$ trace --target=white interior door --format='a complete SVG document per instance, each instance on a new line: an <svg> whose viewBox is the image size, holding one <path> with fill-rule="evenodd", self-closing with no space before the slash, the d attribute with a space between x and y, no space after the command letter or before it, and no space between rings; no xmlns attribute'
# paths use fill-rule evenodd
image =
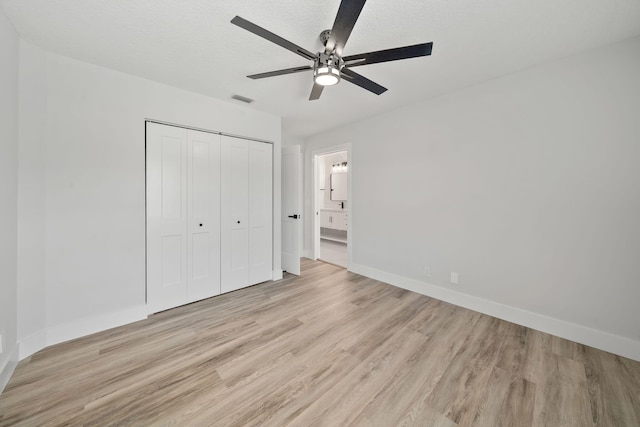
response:
<svg viewBox="0 0 640 427"><path fill-rule="evenodd" d="M232 291L247 286L249 282L249 230L248 226L249 196L249 165L248 158L249 148L248 141L238 138L222 136L221 155L221 199L222 203L221 222L221 240L222 244L221 261L221 293Z"/></svg>
<svg viewBox="0 0 640 427"><path fill-rule="evenodd" d="M300 241L302 230L301 207L302 203L300 190L301 188L301 154L300 145L289 147L282 149L282 266L283 270L296 275L300 275L300 266L301 248Z"/></svg>
<svg viewBox="0 0 640 427"><path fill-rule="evenodd" d="M183 304L187 297L187 207L186 203L187 193L187 135L184 129L151 123L147 123L147 281L147 301L151 309L155 312Z"/></svg>
<svg viewBox="0 0 640 427"><path fill-rule="evenodd" d="M188 147L187 166L188 176L187 183L188 203L187 216L188 241L187 248L187 268L188 278L187 291L188 303L220 294L220 139L220 135L199 131L187 130Z"/></svg>
<svg viewBox="0 0 640 427"><path fill-rule="evenodd" d="M249 185L249 286L273 279L272 267L273 261L272 236L273 212L272 191L272 145L255 141L248 141Z"/></svg>

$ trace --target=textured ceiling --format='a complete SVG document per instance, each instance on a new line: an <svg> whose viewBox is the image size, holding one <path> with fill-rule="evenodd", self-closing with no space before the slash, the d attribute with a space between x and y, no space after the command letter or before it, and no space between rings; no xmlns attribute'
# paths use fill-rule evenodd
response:
<svg viewBox="0 0 640 427"><path fill-rule="evenodd" d="M2 5L21 37L50 51L232 102L230 96L236 93L256 100L250 107L282 116L284 136L302 137L534 65L640 34L640 0L368 0L344 50L345 55L434 41L433 56L360 67L356 71L390 89L379 97L346 82L326 89L319 101L307 101L312 84L311 72L254 80L245 78L250 74L310 64L302 58L229 23L235 15L239 15L313 52L320 50L319 32L332 26L340 1L283 0L1 0Z"/></svg>

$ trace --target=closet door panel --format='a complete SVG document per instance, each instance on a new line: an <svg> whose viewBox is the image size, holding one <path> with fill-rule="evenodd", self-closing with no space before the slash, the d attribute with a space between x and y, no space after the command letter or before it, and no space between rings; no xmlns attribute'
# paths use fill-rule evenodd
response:
<svg viewBox="0 0 640 427"><path fill-rule="evenodd" d="M160 256L161 260L160 291L175 293L174 295L179 298L183 296L180 289L184 284L183 278L184 264L183 250L184 244L182 236L168 234L161 237L161 243Z"/></svg>
<svg viewBox="0 0 640 427"><path fill-rule="evenodd" d="M249 206L248 195L249 187L248 140L223 136L221 148L221 172L222 216L221 224L222 228L221 277L221 292L227 292L247 286L249 278L249 246L248 229L249 218L248 214Z"/></svg>
<svg viewBox="0 0 640 427"><path fill-rule="evenodd" d="M250 249L249 260L249 284L255 284L272 279L272 144L249 141L249 228L249 245Z"/></svg>
<svg viewBox="0 0 640 427"><path fill-rule="evenodd" d="M160 311L184 303L187 293L187 212L186 208L187 186L186 176L187 160L187 138L185 129L169 127L148 122L147 128L147 280L148 302L154 311Z"/></svg>
<svg viewBox="0 0 640 427"><path fill-rule="evenodd" d="M188 257L188 301L190 302L220 294L220 135L190 130L188 130L188 226L189 234Z"/></svg>

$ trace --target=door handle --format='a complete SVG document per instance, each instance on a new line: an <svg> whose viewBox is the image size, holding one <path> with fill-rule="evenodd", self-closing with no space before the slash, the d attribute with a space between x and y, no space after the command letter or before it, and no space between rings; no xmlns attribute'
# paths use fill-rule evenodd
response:
<svg viewBox="0 0 640 427"><path fill-rule="evenodd" d="M297 219L298 219L298 215L296 214L292 215L287 216L290 218Z"/></svg>

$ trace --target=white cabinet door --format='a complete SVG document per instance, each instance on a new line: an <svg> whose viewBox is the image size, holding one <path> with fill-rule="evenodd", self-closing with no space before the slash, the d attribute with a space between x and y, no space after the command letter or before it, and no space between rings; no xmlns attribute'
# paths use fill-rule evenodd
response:
<svg viewBox="0 0 640 427"><path fill-rule="evenodd" d="M247 140L223 136L221 150L221 200L222 204L221 221L222 228L221 233L221 292L224 293L247 286L249 281L249 215L249 168L248 157L249 149Z"/></svg>
<svg viewBox="0 0 640 427"><path fill-rule="evenodd" d="M148 123L146 147L147 163L147 301L153 312L159 311L185 303L187 296L187 204L187 135L184 129Z"/></svg>
<svg viewBox="0 0 640 427"><path fill-rule="evenodd" d="M320 226L324 228L332 228L331 216L331 212L321 210L320 213Z"/></svg>
<svg viewBox="0 0 640 427"><path fill-rule="evenodd" d="M346 224L345 213L341 212L333 212L331 213L332 219L332 227L333 229L346 231Z"/></svg>
<svg viewBox="0 0 640 427"><path fill-rule="evenodd" d="M187 255L188 263L187 267L188 277L188 303L220 294L220 139L219 135L203 132L188 130L187 135L188 140L187 189L188 236Z"/></svg>
<svg viewBox="0 0 640 427"><path fill-rule="evenodd" d="M325 211L320 211L320 227L346 231L347 229L347 212Z"/></svg>

